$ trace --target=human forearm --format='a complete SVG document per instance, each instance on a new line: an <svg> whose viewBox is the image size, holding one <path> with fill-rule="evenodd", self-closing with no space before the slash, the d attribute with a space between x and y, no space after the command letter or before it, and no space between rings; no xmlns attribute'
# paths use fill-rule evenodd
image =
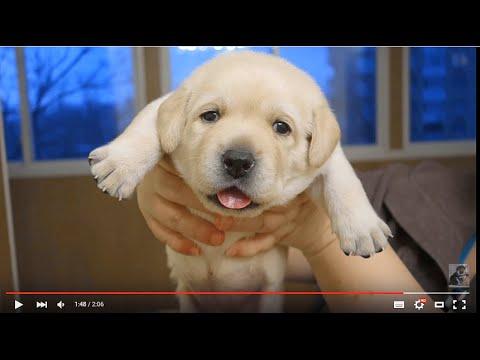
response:
<svg viewBox="0 0 480 360"><path fill-rule="evenodd" d="M324 291L373 291L384 292L407 291L420 292L424 291L392 248L388 245L384 251L368 259L356 256L345 256L338 243L338 238L332 233L327 216L321 209L317 209L301 227L300 231L295 234L297 243L301 244L301 248L311 268L319 287ZM325 298L331 312L391 312L393 308L393 300L403 300L414 303L415 297L410 298L400 295L326 295ZM404 311L415 311L412 306L407 306ZM424 311L428 311L434 307L427 306ZM427 302L432 302L427 296L420 296L427 298Z"/></svg>
<svg viewBox="0 0 480 360"><path fill-rule="evenodd" d="M299 283L304 283L315 284L316 280L312 272L311 266L303 254L300 250L292 247L290 247L288 253L287 269L286 276L286 280Z"/></svg>

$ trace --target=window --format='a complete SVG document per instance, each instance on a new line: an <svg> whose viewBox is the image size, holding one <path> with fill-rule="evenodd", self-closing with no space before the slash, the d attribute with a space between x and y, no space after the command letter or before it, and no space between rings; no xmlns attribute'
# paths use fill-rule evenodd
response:
<svg viewBox="0 0 480 360"><path fill-rule="evenodd" d="M393 159L476 154L476 48L403 48L399 49L364 47L296 47L184 46L180 47L159 48L160 79L147 78L149 82L159 80L163 93L175 89L197 67L220 53L247 49L283 57L311 75L324 91L342 128L342 142L349 160ZM24 48L0 47L0 93L10 174L16 176L70 175L89 173L86 157L91 150L110 141L121 132L145 104L143 61L143 49L124 47L28 47ZM402 77L403 87L400 92L398 82L389 81L391 65ZM403 119L397 118L399 103L403 108ZM398 125L403 128L403 133L398 134ZM395 147L389 142L395 139ZM398 89L398 96L393 96Z"/></svg>
<svg viewBox="0 0 480 360"><path fill-rule="evenodd" d="M12 161L23 161L25 167L30 162L38 164L42 162L78 159L84 162L89 152L96 147L102 145L111 140L130 122L136 113L140 95L137 87L136 58L136 50L126 47L43 47L9 48L2 47L0 51L0 99L2 103L6 133L7 153L8 159Z"/></svg>
<svg viewBox="0 0 480 360"><path fill-rule="evenodd" d="M350 145L371 145L376 143L376 49L360 47L353 48L345 47L341 48L313 47L281 47L278 54L308 73L316 80L328 99L342 129L343 143Z"/></svg>
<svg viewBox="0 0 480 360"><path fill-rule="evenodd" d="M10 161L18 161L23 158L21 141L20 112L20 104L18 82L18 76L16 66L15 49L10 47L0 47L0 104L2 108L3 119L4 123L7 158Z"/></svg>
<svg viewBox="0 0 480 360"><path fill-rule="evenodd" d="M364 48L295 47L255 47L251 48L243 47L175 47L169 49L169 55L171 84L170 89L174 89L198 66L220 53L231 51L241 48L279 55L308 73L315 79L327 96L341 126L343 137L342 142L349 145L375 145L377 141L376 110L377 52L375 48Z"/></svg>
<svg viewBox="0 0 480 360"><path fill-rule="evenodd" d="M476 48L455 48L425 47L425 48L410 48L410 114L410 127L409 138L411 142L465 141L476 140Z"/></svg>

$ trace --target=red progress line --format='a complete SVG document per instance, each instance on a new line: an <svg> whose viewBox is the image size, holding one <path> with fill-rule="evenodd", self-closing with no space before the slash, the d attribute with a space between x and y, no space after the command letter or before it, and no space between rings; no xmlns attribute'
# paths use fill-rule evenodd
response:
<svg viewBox="0 0 480 360"><path fill-rule="evenodd" d="M404 291L8 291L5 295L402 295Z"/></svg>

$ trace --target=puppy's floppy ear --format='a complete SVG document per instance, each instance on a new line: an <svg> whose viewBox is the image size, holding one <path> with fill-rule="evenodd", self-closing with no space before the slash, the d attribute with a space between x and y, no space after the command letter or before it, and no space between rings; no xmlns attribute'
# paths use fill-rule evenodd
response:
<svg viewBox="0 0 480 360"><path fill-rule="evenodd" d="M169 153L173 152L178 145L179 145L186 122L186 107L189 96L189 92L185 86L182 86L171 94L160 106L158 110L158 120L157 124L161 147L164 152Z"/></svg>
<svg viewBox="0 0 480 360"><path fill-rule="evenodd" d="M322 101L320 106L317 106L314 110L310 144L309 151L309 164L313 167L320 167L330 156L338 143L340 139L340 129L337 121L332 111L326 101Z"/></svg>

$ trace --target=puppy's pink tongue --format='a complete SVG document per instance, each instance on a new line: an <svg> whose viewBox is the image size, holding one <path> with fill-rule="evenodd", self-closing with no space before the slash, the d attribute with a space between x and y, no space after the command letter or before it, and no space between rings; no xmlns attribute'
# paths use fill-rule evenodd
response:
<svg viewBox="0 0 480 360"><path fill-rule="evenodd" d="M224 207L232 209L242 209L246 207L251 203L251 199L238 189L233 187L221 191L217 193L217 197L220 202Z"/></svg>

